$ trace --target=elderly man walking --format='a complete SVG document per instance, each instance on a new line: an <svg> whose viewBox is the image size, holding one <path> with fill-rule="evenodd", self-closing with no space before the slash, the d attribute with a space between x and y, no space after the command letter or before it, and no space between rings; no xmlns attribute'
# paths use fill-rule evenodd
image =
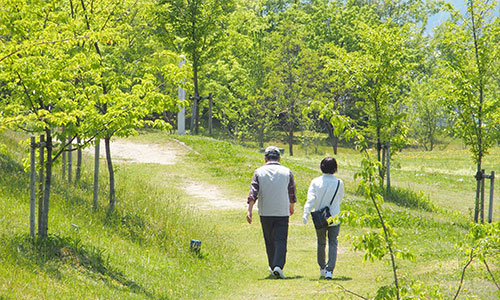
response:
<svg viewBox="0 0 500 300"><path fill-rule="evenodd" d="M252 224L252 210L254 205L258 200L258 211L260 218L266 249L268 259L269 271L278 279L282 279L286 278L283 272L286 259L289 218L294 212L294 203L297 201L296 196L296 191L293 174L290 170L280 164L280 152L277 147L271 146L265 149L265 165L255 170L252 180L247 202L248 206L247 219L248 223Z"/></svg>

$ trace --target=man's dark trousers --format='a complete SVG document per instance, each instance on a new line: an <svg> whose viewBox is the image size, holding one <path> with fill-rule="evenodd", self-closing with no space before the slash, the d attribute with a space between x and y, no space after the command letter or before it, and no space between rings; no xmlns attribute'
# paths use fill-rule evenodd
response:
<svg viewBox="0 0 500 300"><path fill-rule="evenodd" d="M282 270L286 262L287 243L289 217L260 216L261 223L264 237L269 266L272 269L278 265Z"/></svg>

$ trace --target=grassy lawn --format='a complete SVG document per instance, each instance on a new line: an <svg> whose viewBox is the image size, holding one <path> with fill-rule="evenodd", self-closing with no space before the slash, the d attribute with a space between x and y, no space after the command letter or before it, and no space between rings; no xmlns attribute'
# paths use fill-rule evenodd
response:
<svg viewBox="0 0 500 300"><path fill-rule="evenodd" d="M163 144L178 148L185 154L176 165L130 164L117 164L117 213L106 214L106 171L101 167L101 211L91 212L91 181L92 165L85 164L83 183L77 189L66 183L56 174L56 187L51 204L49 231L53 234L50 245L34 245L26 239L28 224L27 177L19 163L23 154L13 149L0 158L0 210L0 223L9 225L0 227L0 299L213 299L358 299L348 293L342 292L343 288L373 298L378 287L392 283L392 272L388 260L363 263L363 253L351 251L351 237L373 229L354 226L342 225L339 240L340 248L333 281L320 280L316 259L316 240L312 223L302 225L302 205L298 205L291 219L286 268L287 280L275 280L269 277L261 229L258 220L249 226L245 219L246 209L196 209L201 200L188 195L183 188L187 179L215 185L230 199L239 199L245 204L252 172L263 163L263 155L256 149L242 147L204 137L172 136L152 132L128 139L137 142ZM437 213L405 208L390 203L384 203L384 213L398 234L397 243L400 248L408 248L415 256L415 261L398 261L400 275L409 279L417 279L430 286L438 286L448 300L455 294L465 255L453 246L466 235L474 198L474 167L466 150L438 150L430 153L411 151L399 153L394 157L393 186L422 191L441 208ZM319 162L330 150L324 146L317 155L303 155L303 149L297 148L295 157L283 156L282 163L293 170L297 183L299 202L303 203L310 180L319 174ZM363 212L370 209L370 204L357 195L353 174L358 170L360 155L351 150L341 149L336 157L339 162L339 177L345 181L347 194L343 209ZM459 299L498 299L500 295L479 263L467 271L464 291ZM495 147L484 165L488 171L498 169L500 151ZM202 239L201 258L189 252L189 239ZM2 142L16 150L14 136L3 135ZM500 220L500 203L495 203L495 220ZM173 138L180 140L196 151L192 151L174 142ZM499 278L500 270L497 265L492 272Z"/></svg>

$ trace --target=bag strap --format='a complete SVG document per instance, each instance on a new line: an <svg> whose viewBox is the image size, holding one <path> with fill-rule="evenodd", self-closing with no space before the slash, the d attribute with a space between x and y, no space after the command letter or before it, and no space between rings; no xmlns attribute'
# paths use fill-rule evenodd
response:
<svg viewBox="0 0 500 300"><path fill-rule="evenodd" d="M340 179L338 179L338 184L334 194L331 201L329 206L331 206L333 202L339 188L340 183Z"/></svg>

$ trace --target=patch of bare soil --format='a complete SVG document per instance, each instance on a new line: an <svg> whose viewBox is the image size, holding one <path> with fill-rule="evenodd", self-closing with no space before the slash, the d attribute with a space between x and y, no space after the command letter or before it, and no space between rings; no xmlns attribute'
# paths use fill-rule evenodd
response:
<svg viewBox="0 0 500 300"><path fill-rule="evenodd" d="M154 144L142 144L125 141L113 141L110 146L111 148L111 156L126 161L138 163L152 163L164 165L172 165L178 162L178 158L182 155L179 150L174 147L170 146ZM105 154L101 151L101 156Z"/></svg>
<svg viewBox="0 0 500 300"><path fill-rule="evenodd" d="M169 144L145 144L121 140L111 141L111 155L113 159L117 159L124 162L141 163L151 163L165 165L173 165L181 161L185 153L189 151L196 152L182 142L174 141ZM185 177L182 189L189 195L194 198L193 204L200 209L208 210L211 209L246 209L246 202L242 199L231 199L222 191L220 187L201 181L195 182ZM101 147L100 156L104 158L105 154L103 147L104 143L101 141ZM87 150L94 154L94 148Z"/></svg>
<svg viewBox="0 0 500 300"><path fill-rule="evenodd" d="M200 182L186 181L183 187L184 191L191 196L197 198L202 201L196 204L198 208L207 210L210 209L246 209L247 205L245 200L243 199L238 200L234 199L230 199L227 195L216 186L209 184L205 182Z"/></svg>

